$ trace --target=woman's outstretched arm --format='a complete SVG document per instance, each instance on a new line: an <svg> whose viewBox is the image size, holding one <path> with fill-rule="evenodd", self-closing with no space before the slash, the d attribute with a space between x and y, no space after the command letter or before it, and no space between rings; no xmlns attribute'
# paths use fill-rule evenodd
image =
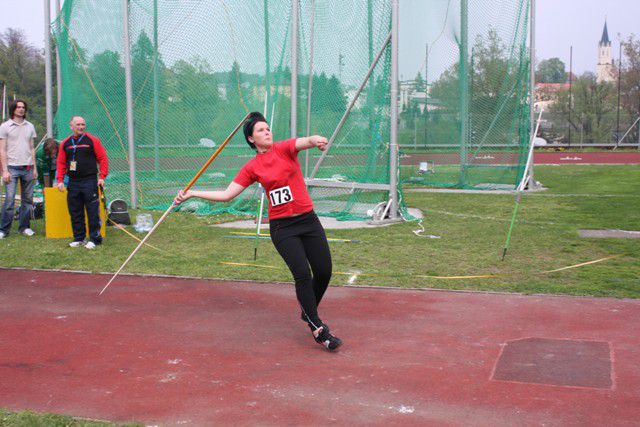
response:
<svg viewBox="0 0 640 427"><path fill-rule="evenodd" d="M177 205L193 197L195 197L207 200L221 202L228 202L240 194L245 188L244 186L232 181L226 189L222 191L210 191L188 190L186 193L180 190L174 200Z"/></svg>

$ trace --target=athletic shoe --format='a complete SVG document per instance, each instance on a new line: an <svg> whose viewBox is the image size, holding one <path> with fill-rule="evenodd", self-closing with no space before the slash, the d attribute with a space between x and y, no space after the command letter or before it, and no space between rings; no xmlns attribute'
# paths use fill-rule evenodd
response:
<svg viewBox="0 0 640 427"><path fill-rule="evenodd" d="M35 233L32 229L28 228L26 229L24 229L21 233L26 236L29 237L33 236Z"/></svg>
<svg viewBox="0 0 640 427"><path fill-rule="evenodd" d="M6 234L5 233L0 231L0 239L2 239L6 237Z"/></svg>
<svg viewBox="0 0 640 427"><path fill-rule="evenodd" d="M69 246L73 248L83 246L84 244L84 242L82 241L74 241L70 243L69 242Z"/></svg>
<svg viewBox="0 0 640 427"><path fill-rule="evenodd" d="M94 242L90 241L86 243L85 248L91 250L95 249L96 246Z"/></svg>
<svg viewBox="0 0 640 427"><path fill-rule="evenodd" d="M327 348L329 351L333 351L337 349L342 343L340 339L331 334L329 328L326 324L322 324L319 328L314 331L313 330L313 334L315 341Z"/></svg>

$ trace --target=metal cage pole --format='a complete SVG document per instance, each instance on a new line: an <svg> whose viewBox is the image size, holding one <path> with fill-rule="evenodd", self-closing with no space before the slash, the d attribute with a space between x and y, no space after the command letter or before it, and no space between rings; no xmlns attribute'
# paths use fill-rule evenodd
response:
<svg viewBox="0 0 640 427"><path fill-rule="evenodd" d="M374 99L375 75L369 81L367 92L368 120L370 142L373 143L374 139L373 131L374 127ZM367 0L367 17L368 61L368 65L373 63L375 53L373 47L373 9L372 0Z"/></svg>
<svg viewBox="0 0 640 427"><path fill-rule="evenodd" d="M315 0L311 0L310 29L310 51L309 66L308 79L307 98L306 137L310 136L311 122L311 113L312 91L313 87L312 83L314 59L314 41L315 33L314 35ZM305 150L305 170L304 175L308 178L309 158L309 150Z"/></svg>
<svg viewBox="0 0 640 427"><path fill-rule="evenodd" d="M134 133L133 100L131 65L130 43L129 24L129 0L122 0L123 14L123 36L125 75L126 103L127 134L128 144L130 181L131 205L134 209L138 207L138 202L136 186L136 165L135 156Z"/></svg>
<svg viewBox="0 0 640 427"><path fill-rule="evenodd" d="M59 105L61 101L62 93L62 87L61 70L60 59L59 44L57 41L55 50L56 52L56 69L57 91L57 104ZM61 7L60 0L56 0L56 17L60 20Z"/></svg>
<svg viewBox="0 0 640 427"><path fill-rule="evenodd" d="M616 149L620 141L619 130L620 132L620 108L621 86L621 79L622 57L622 40L619 43L619 55L618 70L617 93L617 102L616 125L616 135L615 133L616 141Z"/></svg>
<svg viewBox="0 0 640 427"><path fill-rule="evenodd" d="M530 127L531 131L534 131L535 119L535 86L536 82L535 77L535 57L536 59L535 50L535 10L536 0L530 0ZM534 169L532 164L530 172L530 177L528 187L533 189L536 185L534 178ZM531 139L533 140L538 135L533 135Z"/></svg>
<svg viewBox="0 0 640 427"><path fill-rule="evenodd" d="M268 0L264 0L263 5L265 40L265 105L263 113L266 117L270 117L273 112L269 113L269 108L271 105L271 80L270 57L269 25Z"/></svg>
<svg viewBox="0 0 640 427"><path fill-rule="evenodd" d="M154 14L153 18L154 42L154 52L153 75L153 104L154 146L154 176L158 179L160 167L160 158L159 147L160 143L159 132L159 85L158 66L159 59L158 26L158 0L154 0L153 10Z"/></svg>
<svg viewBox="0 0 640 427"><path fill-rule="evenodd" d="M397 140L398 118L398 70L399 66L398 59L398 33L399 11L399 4L398 0L392 0L391 41L391 71L390 76L391 82L390 99L391 97L390 116L390 181L389 180L390 187L389 192L390 204L389 219L398 219L398 194L397 190L398 178L398 147Z"/></svg>
<svg viewBox="0 0 640 427"><path fill-rule="evenodd" d="M466 180L467 154L469 105L468 66L468 0L461 0L460 7L460 31L461 35L460 46L459 72L460 90L460 182L460 186L464 187Z"/></svg>
<svg viewBox="0 0 640 427"><path fill-rule="evenodd" d="M290 136L293 138L297 137L297 91L298 57L298 0L292 0L291 4L292 12L292 18L291 23L292 27L291 46L291 94L291 113Z"/></svg>
<svg viewBox="0 0 640 427"><path fill-rule="evenodd" d="M50 29L50 6L51 8L50 0L44 0L44 18L45 22L44 25L45 29L44 33L45 51L45 91L46 113L46 130L47 136L52 137L53 135L53 119L52 96L52 77L51 73L52 69L51 56Z"/></svg>

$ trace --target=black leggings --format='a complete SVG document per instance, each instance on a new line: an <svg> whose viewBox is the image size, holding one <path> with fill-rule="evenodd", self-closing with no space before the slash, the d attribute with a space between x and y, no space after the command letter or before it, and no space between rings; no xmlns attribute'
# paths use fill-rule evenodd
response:
<svg viewBox="0 0 640 427"><path fill-rule="evenodd" d="M332 271L332 264L330 250L324 230L316 214L312 211L299 216L287 218L270 220L270 233L272 242L288 266L295 281L296 295L302 309L304 319L315 328L319 327L322 323L318 315L317 308L328 286Z"/></svg>

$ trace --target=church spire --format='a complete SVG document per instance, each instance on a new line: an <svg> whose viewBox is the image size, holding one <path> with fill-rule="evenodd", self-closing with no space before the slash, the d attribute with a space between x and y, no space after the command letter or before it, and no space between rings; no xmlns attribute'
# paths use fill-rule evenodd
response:
<svg viewBox="0 0 640 427"><path fill-rule="evenodd" d="M600 43L600 45L608 45L611 43L609 39L607 25L606 19L605 22L601 40Z"/></svg>

